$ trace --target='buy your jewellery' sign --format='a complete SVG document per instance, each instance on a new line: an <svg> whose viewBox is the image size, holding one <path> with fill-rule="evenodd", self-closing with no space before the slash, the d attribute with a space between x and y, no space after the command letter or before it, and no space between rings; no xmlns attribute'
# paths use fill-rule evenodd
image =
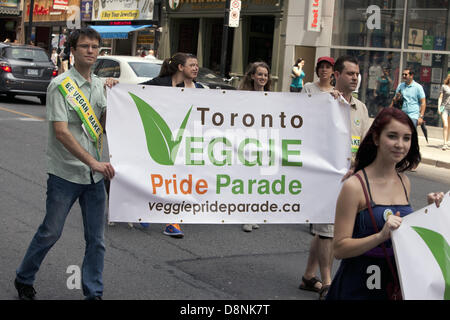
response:
<svg viewBox="0 0 450 320"><path fill-rule="evenodd" d="M111 161L117 173L111 184L110 203L110 221L173 223L327 223L334 221L334 210L342 176L348 171L351 145L349 107L337 102L328 93L309 97L305 94L189 89L119 84L108 92L107 131Z"/></svg>

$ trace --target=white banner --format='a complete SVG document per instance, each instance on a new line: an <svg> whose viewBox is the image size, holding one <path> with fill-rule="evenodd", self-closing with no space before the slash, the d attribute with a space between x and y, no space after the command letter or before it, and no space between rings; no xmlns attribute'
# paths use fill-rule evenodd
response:
<svg viewBox="0 0 450 320"><path fill-rule="evenodd" d="M403 299L408 300L450 300L450 249L449 245L450 233L450 192L445 195L444 199L439 208L432 204L411 214L404 218L400 227L392 233L392 238L395 255L402 291Z"/></svg>
<svg viewBox="0 0 450 320"><path fill-rule="evenodd" d="M327 223L334 222L335 204L341 185L340 181L350 166L350 119L348 106L338 102L327 93L310 97L306 94L192 89L118 84L108 92L107 132L111 163L117 173L111 184L109 213L111 221L129 222L180 223Z"/></svg>

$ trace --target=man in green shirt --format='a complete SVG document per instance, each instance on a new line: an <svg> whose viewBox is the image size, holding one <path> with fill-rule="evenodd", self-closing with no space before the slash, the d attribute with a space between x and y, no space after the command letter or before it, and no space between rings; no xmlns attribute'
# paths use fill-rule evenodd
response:
<svg viewBox="0 0 450 320"><path fill-rule="evenodd" d="M103 292L102 276L105 250L104 241L105 209L106 197L103 178L112 179L115 173L111 163L101 161L101 139L106 108L106 102L102 80L93 74L91 69L97 58L101 37L93 28L82 28L71 33L69 41L75 63L73 68L52 80L47 90L47 117L49 124L48 146L47 150L48 168L46 215L33 238L22 262L16 272L15 286L21 300L34 300L36 292L33 287L35 276L45 256L61 235L66 218L75 201L79 200L83 219L86 247L82 270L82 281L83 293L86 299L101 299Z"/></svg>

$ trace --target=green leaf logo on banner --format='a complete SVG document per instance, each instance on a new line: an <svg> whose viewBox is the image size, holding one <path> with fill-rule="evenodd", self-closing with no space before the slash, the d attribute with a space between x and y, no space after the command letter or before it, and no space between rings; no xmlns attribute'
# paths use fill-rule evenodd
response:
<svg viewBox="0 0 450 320"><path fill-rule="evenodd" d="M414 229L424 241L432 253L436 260L443 274L445 285L444 300L450 300L450 247L445 238L440 234L434 231L420 227L415 226L411 228Z"/></svg>
<svg viewBox="0 0 450 320"><path fill-rule="evenodd" d="M174 165L176 157L182 138L192 107L188 111L179 129L175 141L173 138L172 132L162 117L146 102L137 96L129 92L137 107L143 124L149 153L152 159L159 164L164 165Z"/></svg>

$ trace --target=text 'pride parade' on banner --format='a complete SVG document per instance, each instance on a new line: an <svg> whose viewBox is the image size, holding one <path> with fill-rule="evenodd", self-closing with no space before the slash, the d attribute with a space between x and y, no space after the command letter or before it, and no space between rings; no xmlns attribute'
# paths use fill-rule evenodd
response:
<svg viewBox="0 0 450 320"><path fill-rule="evenodd" d="M107 130L110 160L117 173L111 184L109 211L111 221L130 222L183 223L326 223L334 222L335 203L341 186L340 180L349 168L351 148L349 108L327 94L309 96L305 94L191 89L119 84L108 92Z"/></svg>

